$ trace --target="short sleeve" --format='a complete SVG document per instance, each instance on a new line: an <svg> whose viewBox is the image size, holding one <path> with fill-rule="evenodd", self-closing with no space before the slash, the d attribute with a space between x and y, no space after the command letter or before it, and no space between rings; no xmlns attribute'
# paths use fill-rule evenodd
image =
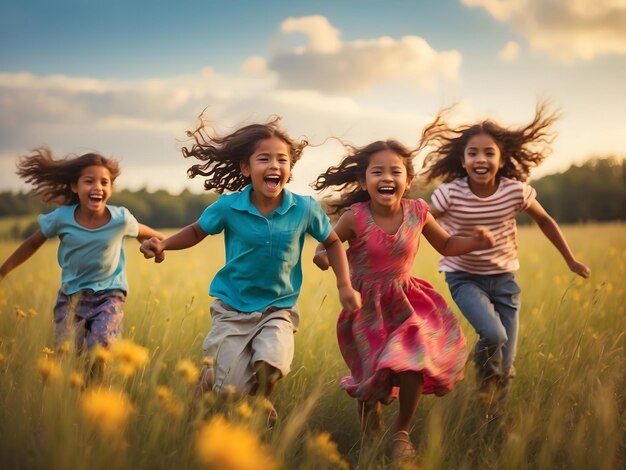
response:
<svg viewBox="0 0 626 470"><path fill-rule="evenodd" d="M137 220L131 213L127 208L123 208L124 215L125 229L124 235L131 237L137 237L139 233L139 224Z"/></svg>
<svg viewBox="0 0 626 470"><path fill-rule="evenodd" d="M527 210L532 203L536 200L536 190L532 187L526 183L522 183L523 202L521 211Z"/></svg>
<svg viewBox="0 0 626 470"><path fill-rule="evenodd" d="M216 201L205 209L199 218L198 223L201 229L206 233L210 235L220 233L223 231L225 223L224 216L225 212L224 207L224 197L220 196Z"/></svg>
<svg viewBox="0 0 626 470"><path fill-rule="evenodd" d="M309 223L306 231L318 241L322 242L328 238L332 230L329 218L324 212L320 204L310 196L308 196L304 199L309 203L310 211Z"/></svg>
<svg viewBox="0 0 626 470"><path fill-rule="evenodd" d="M57 235L59 226L59 216L58 209L57 209L47 214L43 214L38 216L38 221L41 231L46 238L51 238Z"/></svg>
<svg viewBox="0 0 626 470"><path fill-rule="evenodd" d="M447 185L441 185L435 189L431 197L431 201L436 210L441 214L445 213L449 208L449 193Z"/></svg>
<svg viewBox="0 0 626 470"><path fill-rule="evenodd" d="M414 201L414 207L419 218L422 226L426 221L428 214L430 210L428 203L422 199L418 199Z"/></svg>

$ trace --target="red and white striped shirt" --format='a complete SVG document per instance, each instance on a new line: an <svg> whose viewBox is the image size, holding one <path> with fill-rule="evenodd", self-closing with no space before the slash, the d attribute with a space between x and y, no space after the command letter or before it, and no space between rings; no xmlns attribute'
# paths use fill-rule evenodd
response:
<svg viewBox="0 0 626 470"><path fill-rule="evenodd" d="M496 192L489 197L481 198L475 195L470 189L467 178L460 178L439 186L432 195L432 204L440 214L439 224L452 235L471 236L475 225L482 225L491 230L497 242L492 248L476 251L460 256L444 256L439 263L439 270L444 272L461 271L477 274L496 274L515 271L519 268L516 220L516 213L526 210L536 197L536 191L528 184L507 178L501 177Z"/></svg>

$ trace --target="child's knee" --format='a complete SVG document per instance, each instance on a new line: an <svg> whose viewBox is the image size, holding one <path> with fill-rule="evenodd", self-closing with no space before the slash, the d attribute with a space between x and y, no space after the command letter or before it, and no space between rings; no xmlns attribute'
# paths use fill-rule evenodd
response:
<svg viewBox="0 0 626 470"><path fill-rule="evenodd" d="M506 331L503 325L499 324L493 324L484 328L480 333L481 341L485 347L492 348L500 348L506 343L508 339Z"/></svg>

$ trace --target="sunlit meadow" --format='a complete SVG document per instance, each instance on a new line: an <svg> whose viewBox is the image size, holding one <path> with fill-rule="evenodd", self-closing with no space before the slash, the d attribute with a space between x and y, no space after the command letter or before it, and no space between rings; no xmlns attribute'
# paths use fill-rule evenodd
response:
<svg viewBox="0 0 626 470"><path fill-rule="evenodd" d="M291 374L281 382L273 398L280 418L272 431L265 430L268 403L207 395L195 408L190 407L194 384L202 366L201 343L210 326L208 284L223 261L222 238L212 236L191 250L169 253L161 266L143 259L134 240L127 245L130 292L125 310L124 341L109 350L98 349L78 359L70 344L53 351L52 309L59 283L55 241L48 244L0 283L0 468L58 469L261 468L383 468L390 464L385 456L385 436L367 445L361 442L355 403L337 385L346 369L336 344L335 321L339 308L332 273L318 271L311 263L313 243L308 242L304 255L305 280L299 304L303 324L296 336L296 354ZM446 469L495 468L625 468L625 317L626 241L623 224L567 226L563 229L577 256L592 267L592 277L586 281L575 277L536 227L520 227L522 310L516 375L508 408L500 420L488 422L481 415L475 398L473 370L468 366L465 380L449 395L439 398L427 396L421 400L411 433L419 454L406 468ZM437 256L425 240L414 265L414 273L431 282L450 300L443 278L436 271ZM0 242L0 259L5 259L19 242ZM391 423L398 403L385 407L386 422ZM461 321L470 345L476 337L465 320ZM84 372L91 366L100 371L91 381Z"/></svg>

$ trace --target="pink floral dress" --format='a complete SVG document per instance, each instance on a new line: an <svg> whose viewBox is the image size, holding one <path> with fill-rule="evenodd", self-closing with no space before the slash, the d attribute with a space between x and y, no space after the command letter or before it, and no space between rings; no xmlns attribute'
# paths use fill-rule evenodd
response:
<svg viewBox="0 0 626 470"><path fill-rule="evenodd" d="M422 229L428 213L426 201L402 199L404 220L396 234L390 235L377 226L373 220L368 201L351 205L357 224L356 236L347 251L353 286L362 294L362 309L354 312L342 311L338 319L337 332L340 350L352 374L343 378L341 384L351 396L370 403L377 401L388 402L398 394L393 382L393 372L414 371L422 373L424 380L423 393L446 394L462 379L467 355L465 339L455 316L443 298L426 282L413 276L411 270L418 247Z"/></svg>

